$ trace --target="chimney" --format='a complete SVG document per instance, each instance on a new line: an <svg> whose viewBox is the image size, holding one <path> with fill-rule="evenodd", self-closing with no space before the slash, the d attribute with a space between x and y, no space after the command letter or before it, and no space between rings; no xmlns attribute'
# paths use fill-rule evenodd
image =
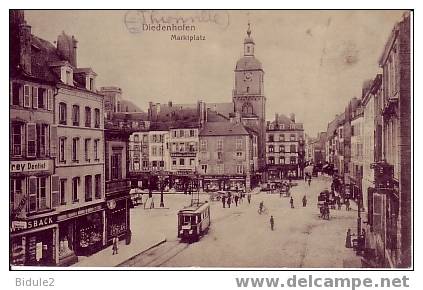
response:
<svg viewBox="0 0 423 290"><path fill-rule="evenodd" d="M295 122L295 115L296 114L292 113L290 115L290 119L294 124Z"/></svg>
<svg viewBox="0 0 423 290"><path fill-rule="evenodd" d="M32 41L31 34L31 26L27 24L24 18L24 10L11 10L9 16L10 27L9 31L10 35L10 59L13 69L19 67L29 74L31 74L31 45Z"/></svg>
<svg viewBox="0 0 423 290"><path fill-rule="evenodd" d="M66 60L75 68L77 67L76 57L77 41L74 37L74 36L71 37L67 35L64 31L61 32L63 33L59 35L57 39L57 49L60 56Z"/></svg>
<svg viewBox="0 0 423 290"><path fill-rule="evenodd" d="M277 113L275 113L275 122L278 123L279 119L279 114Z"/></svg>

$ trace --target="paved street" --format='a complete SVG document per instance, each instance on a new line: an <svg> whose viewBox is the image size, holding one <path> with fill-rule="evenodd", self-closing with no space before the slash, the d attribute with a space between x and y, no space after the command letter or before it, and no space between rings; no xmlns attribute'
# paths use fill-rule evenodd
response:
<svg viewBox="0 0 423 290"><path fill-rule="evenodd" d="M343 267L346 260L358 261L353 250L344 248L346 231L348 227L354 231L356 223L356 210L346 212L344 208L340 211L331 209L331 220L320 220L316 205L318 193L330 184L330 179L326 177L314 178L310 187L300 180L298 185L291 190L295 203L295 209L290 209L289 198L284 197L280 198L278 194L271 194L261 193L253 196L251 205L245 200L240 206L223 209L221 202L212 202L211 208L212 222L209 232L199 242L188 245L177 240L177 224L176 213L183 205L188 203L190 197L183 195L167 195L165 198L167 209L144 210L141 205L132 211L133 227L133 232L151 234L155 231L162 232L167 238L167 242L133 259L122 266L144 266L187 267L195 266L210 267L287 267L298 268L329 267ZM258 214L258 208L261 200L268 209L268 214ZM275 230L271 232L269 220L271 214L275 218ZM305 193L309 202L306 208L302 207L301 200Z"/></svg>

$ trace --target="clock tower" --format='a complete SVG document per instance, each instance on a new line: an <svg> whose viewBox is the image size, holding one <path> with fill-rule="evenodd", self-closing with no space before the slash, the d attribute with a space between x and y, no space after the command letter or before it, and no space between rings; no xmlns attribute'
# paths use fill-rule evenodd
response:
<svg viewBox="0 0 423 290"><path fill-rule="evenodd" d="M265 121L266 123L265 109L266 99L264 95L264 73L262 65L258 59L256 59L254 54L255 46L254 40L251 36L251 30L250 23L248 23L247 35L244 40L244 56L237 61L235 69L235 82L233 92L233 100L235 111L239 112L243 121L244 125L252 129L258 133L258 161L260 169L265 163Z"/></svg>

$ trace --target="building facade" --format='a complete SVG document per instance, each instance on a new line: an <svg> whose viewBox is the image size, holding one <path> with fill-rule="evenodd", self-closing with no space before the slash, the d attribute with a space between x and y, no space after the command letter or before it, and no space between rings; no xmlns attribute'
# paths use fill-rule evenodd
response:
<svg viewBox="0 0 423 290"><path fill-rule="evenodd" d="M244 190L249 191L251 188L251 180L253 177L255 168L258 166L257 137L257 133L250 132L238 121L233 121L229 122L207 122L199 132L199 143L198 172L201 176L202 183L201 185L204 190L222 190L226 189L237 190Z"/></svg>
<svg viewBox="0 0 423 290"><path fill-rule="evenodd" d="M364 152L363 137L363 109L360 103L355 109L352 113L351 124L351 160L349 177L351 189L352 196L360 201L360 206L363 206L362 182L363 174L363 156Z"/></svg>
<svg viewBox="0 0 423 290"><path fill-rule="evenodd" d="M302 178L302 170L305 164L304 159L305 153L303 124L295 122L295 115L291 114L290 118L288 118L284 115L276 114L274 122L268 122L266 130L266 180L278 180L292 178Z"/></svg>

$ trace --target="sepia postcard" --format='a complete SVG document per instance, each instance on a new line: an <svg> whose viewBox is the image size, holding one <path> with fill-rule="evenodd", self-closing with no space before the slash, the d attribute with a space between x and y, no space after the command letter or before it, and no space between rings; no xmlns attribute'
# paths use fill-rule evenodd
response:
<svg viewBox="0 0 423 290"><path fill-rule="evenodd" d="M10 269L57 267L85 268L112 267L152 268L281 268L301 269L413 268L412 94L413 46L413 10L9 10L9 209Z"/></svg>

